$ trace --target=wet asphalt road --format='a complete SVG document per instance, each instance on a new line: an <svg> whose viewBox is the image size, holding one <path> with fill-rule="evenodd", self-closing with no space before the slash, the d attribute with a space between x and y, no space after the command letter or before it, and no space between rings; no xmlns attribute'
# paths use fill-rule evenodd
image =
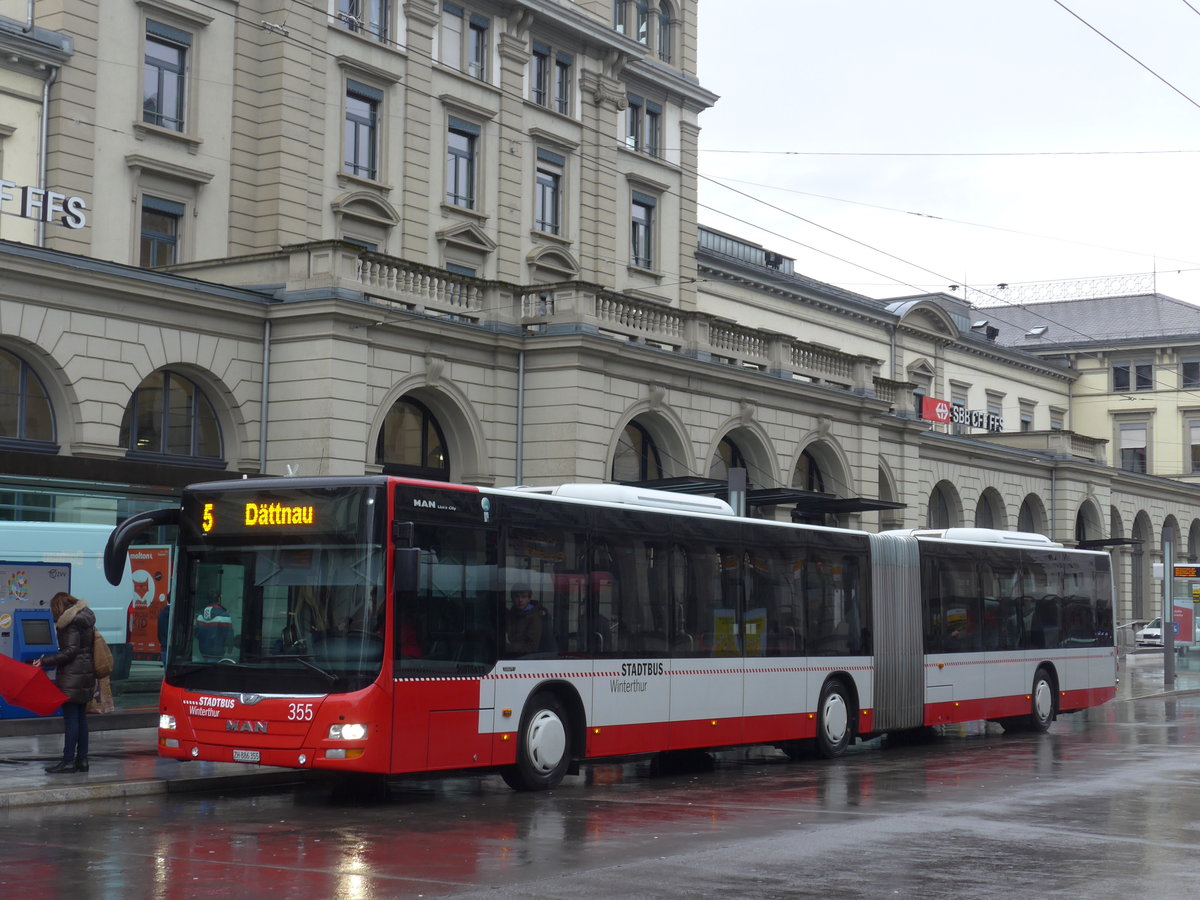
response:
<svg viewBox="0 0 1200 900"><path fill-rule="evenodd" d="M1192 898L1200 891L1200 694L1146 698L1161 689L1161 668L1126 671L1122 700L1059 720L1048 735L1003 735L993 726L963 727L926 745L863 745L841 760L790 762L767 748L720 754L713 765L662 774L648 763L592 767L549 794L512 794L495 775L395 782L388 794L341 794L316 786L218 796L176 795L0 811L0 896L28 898L326 898L474 897L601 898L888 898Z"/></svg>

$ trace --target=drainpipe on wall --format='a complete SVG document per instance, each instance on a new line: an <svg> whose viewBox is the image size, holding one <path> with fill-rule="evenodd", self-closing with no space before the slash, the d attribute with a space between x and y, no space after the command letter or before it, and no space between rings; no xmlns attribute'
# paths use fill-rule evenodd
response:
<svg viewBox="0 0 1200 900"><path fill-rule="evenodd" d="M525 352L522 348L518 353L517 392L515 451L515 484L520 486L523 482L523 434L525 395Z"/></svg>
<svg viewBox="0 0 1200 900"><path fill-rule="evenodd" d="M35 17L34 12L35 0L28 0L27 11L27 18L26 23L22 30L27 34L33 30Z"/></svg>
<svg viewBox="0 0 1200 900"><path fill-rule="evenodd" d="M47 178L48 156L48 131L49 97L51 86L56 79L59 67L50 67L44 83L42 95L41 124L39 138L38 167L38 186L43 189L48 189ZM39 217L36 227L36 246L45 247L46 224L43 218ZM31 0L29 10L30 20L28 27L32 28L33 4Z"/></svg>
<svg viewBox="0 0 1200 900"><path fill-rule="evenodd" d="M269 397L269 372L271 329L271 323L268 318L264 323L262 369L262 380L260 410L260 438L259 461L259 475L265 475L267 450Z"/></svg>
<svg viewBox="0 0 1200 900"><path fill-rule="evenodd" d="M896 357L897 353L896 341L897 331L895 326L889 326L889 331L890 353L891 357L890 364L890 378L893 382L898 380L898 362Z"/></svg>
<svg viewBox="0 0 1200 900"><path fill-rule="evenodd" d="M1055 536L1056 530L1056 468L1052 466L1050 472L1050 535L1051 540L1056 540Z"/></svg>

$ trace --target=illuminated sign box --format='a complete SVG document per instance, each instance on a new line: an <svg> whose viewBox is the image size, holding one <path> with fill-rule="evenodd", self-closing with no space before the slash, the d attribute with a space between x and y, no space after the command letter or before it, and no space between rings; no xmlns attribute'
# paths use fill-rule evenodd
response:
<svg viewBox="0 0 1200 900"><path fill-rule="evenodd" d="M311 505L290 505L276 501L270 502L260 502L248 501L243 504L241 523L248 528L270 527L313 526L316 522L315 506ZM202 504L200 526L204 533L211 532L220 525L216 504L210 502Z"/></svg>
<svg viewBox="0 0 1200 900"><path fill-rule="evenodd" d="M378 491L375 487L355 486L334 488L304 486L291 489L265 488L257 490L240 487L241 482L227 490L186 491L182 503L185 526L192 535L221 541L256 535L271 535L296 534L305 542L319 535L364 536L380 526L376 521L386 504L376 502Z"/></svg>
<svg viewBox="0 0 1200 900"><path fill-rule="evenodd" d="M945 424L957 424L967 427L976 428L998 433L1003 431L1003 419L1000 415L978 410L969 410L962 406L942 399L924 396L921 399L920 417L924 420Z"/></svg>

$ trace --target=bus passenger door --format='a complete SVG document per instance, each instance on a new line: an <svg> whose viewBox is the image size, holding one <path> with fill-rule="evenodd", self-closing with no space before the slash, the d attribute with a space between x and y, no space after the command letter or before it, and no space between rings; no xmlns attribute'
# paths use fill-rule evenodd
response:
<svg viewBox="0 0 1200 900"><path fill-rule="evenodd" d="M744 613L740 622L744 661L743 704L744 726L743 739L748 742L767 742L797 739L811 728L807 714L808 675L799 660L805 651L803 642L805 613L802 571L807 558L807 551L797 540L781 540L775 547L763 546L761 538L759 546L747 548L743 556Z"/></svg>
<svg viewBox="0 0 1200 900"><path fill-rule="evenodd" d="M600 533L592 542L591 607L596 612L591 625L596 656L588 746L589 755L625 754L665 748L671 688L668 654L667 554L662 543L631 533L622 511L607 511L597 517Z"/></svg>
<svg viewBox="0 0 1200 900"><path fill-rule="evenodd" d="M955 674L958 668L955 664L955 655L959 649L955 635L966 623L966 610L959 592L964 589L961 582L970 582L972 577L969 568L961 565L959 560L931 552L923 565L925 571L922 579L928 590L923 598L924 640L926 654L925 705L924 724L928 726L956 721L955 706L956 695Z"/></svg>
<svg viewBox="0 0 1200 900"><path fill-rule="evenodd" d="M680 543L673 548L672 581L673 632L672 643L669 747L677 750L741 742L743 724L745 663L742 646L744 626L741 614L741 550L736 541L716 543L709 538Z"/></svg>
<svg viewBox="0 0 1200 900"><path fill-rule="evenodd" d="M465 768L491 765L493 744L494 682L486 677L496 663L500 604L496 588L495 533L487 530L423 523L415 525L413 542L420 549L413 585L398 584L391 617L394 648L393 744L392 753L393 772Z"/></svg>

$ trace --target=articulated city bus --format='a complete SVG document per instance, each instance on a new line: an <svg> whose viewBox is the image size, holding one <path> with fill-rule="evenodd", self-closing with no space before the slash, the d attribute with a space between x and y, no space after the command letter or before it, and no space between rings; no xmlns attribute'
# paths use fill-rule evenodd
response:
<svg viewBox="0 0 1200 900"><path fill-rule="evenodd" d="M135 515L115 528L106 551L115 576L133 536L152 525L178 524L177 572L157 743L161 756L386 774L492 768L521 791L552 787L582 762L675 750L770 743L793 756L812 746L827 758L839 755L857 738L966 720L995 720L1010 728L1047 729L1057 714L1101 704L1115 695L1112 579L1106 554L1066 549L1039 536L976 529L878 534L739 518L724 501L602 484L500 490L372 475L354 478L268 478L192 485L178 507Z"/></svg>

